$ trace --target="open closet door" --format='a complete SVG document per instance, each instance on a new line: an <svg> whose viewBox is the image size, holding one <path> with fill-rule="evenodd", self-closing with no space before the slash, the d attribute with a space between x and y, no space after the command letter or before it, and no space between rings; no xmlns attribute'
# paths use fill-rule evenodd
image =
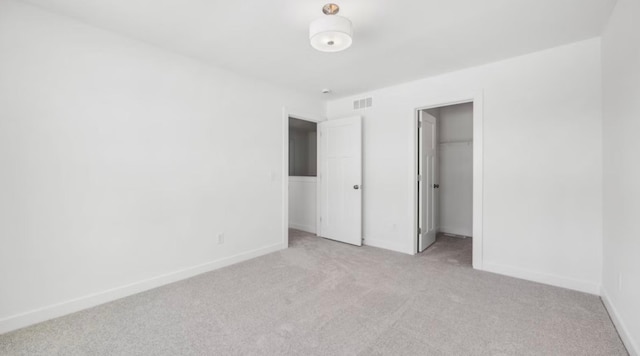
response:
<svg viewBox="0 0 640 356"><path fill-rule="evenodd" d="M419 157L418 180L419 202L418 252L421 252L436 241L435 217L436 203L434 190L439 186L435 184L436 152L436 118L424 111L420 111L419 128Z"/></svg>
<svg viewBox="0 0 640 356"><path fill-rule="evenodd" d="M330 239L359 246L362 244L362 127L361 116L349 118L325 121L318 124L319 138L318 164L319 172L318 176L320 189L319 200L318 235Z"/></svg>

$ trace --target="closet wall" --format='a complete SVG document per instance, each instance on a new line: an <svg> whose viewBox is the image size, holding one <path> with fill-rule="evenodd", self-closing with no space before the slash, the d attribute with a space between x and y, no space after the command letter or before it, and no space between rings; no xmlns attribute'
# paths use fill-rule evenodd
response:
<svg viewBox="0 0 640 356"><path fill-rule="evenodd" d="M439 108L435 113L438 120L438 144L439 178L437 182L440 186L436 196L439 200L438 229L442 232L466 236L472 236L472 197L473 175L473 103L468 103Z"/></svg>

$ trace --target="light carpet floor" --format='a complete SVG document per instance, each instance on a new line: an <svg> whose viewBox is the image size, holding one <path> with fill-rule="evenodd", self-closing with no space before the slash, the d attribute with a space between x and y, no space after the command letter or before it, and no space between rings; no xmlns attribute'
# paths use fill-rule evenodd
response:
<svg viewBox="0 0 640 356"><path fill-rule="evenodd" d="M422 255L411 256L369 247L355 247L293 231L289 249L275 253L0 336L0 354L5 355L529 355L627 355L599 297L475 270L470 267L472 240L442 237Z"/></svg>

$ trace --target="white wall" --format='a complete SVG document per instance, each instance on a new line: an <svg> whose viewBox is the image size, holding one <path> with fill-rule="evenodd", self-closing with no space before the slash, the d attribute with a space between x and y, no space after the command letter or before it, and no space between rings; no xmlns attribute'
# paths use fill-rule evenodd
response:
<svg viewBox="0 0 640 356"><path fill-rule="evenodd" d="M482 90L484 94L484 185L483 247L484 269L505 274L594 293L600 291L602 250L602 144L600 39L592 39L504 61L377 90L329 102L326 108L330 119L354 114L351 100L372 95L374 105L359 113L364 117L364 229L365 243L409 253L413 253L413 204L412 169L413 165L415 109L472 97Z"/></svg>
<svg viewBox="0 0 640 356"><path fill-rule="evenodd" d="M439 205L438 222L438 231L465 236L472 236L473 170L473 103L461 104L443 107L438 110L438 172L439 178L437 182L440 186L438 194Z"/></svg>
<svg viewBox="0 0 640 356"><path fill-rule="evenodd" d="M603 299L607 305L618 330L631 354L636 355L640 354L640 260L638 256L640 249L640 226L637 221L640 215L640 108L640 3L636 0L619 0L603 36L604 128L604 238Z"/></svg>
<svg viewBox="0 0 640 356"><path fill-rule="evenodd" d="M99 303L283 247L282 205L283 169L283 104L298 114L316 118L323 113L322 102L223 71L190 59L9 0L0 0L0 233L0 333L21 326ZM225 233L225 243L218 246L218 233ZM247 205L258 214L248 214Z"/></svg>
<svg viewBox="0 0 640 356"><path fill-rule="evenodd" d="M312 233L316 233L317 201L317 177L289 177L289 227L300 230Z"/></svg>

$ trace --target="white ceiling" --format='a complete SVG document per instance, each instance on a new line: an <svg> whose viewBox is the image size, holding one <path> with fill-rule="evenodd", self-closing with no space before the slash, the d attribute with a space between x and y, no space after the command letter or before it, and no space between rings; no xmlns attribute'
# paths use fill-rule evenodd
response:
<svg viewBox="0 0 640 356"><path fill-rule="evenodd" d="M322 88L332 88L334 98L490 62L597 36L601 33L616 0L350 0L336 1L341 7L340 14L351 19L354 25L354 45L341 53L321 53L311 48L308 41L308 23L322 15L321 8L328 0L235 0L227 1L205 0L25 0L56 12L77 18L91 24L198 58L228 69L300 91L319 94Z"/></svg>

